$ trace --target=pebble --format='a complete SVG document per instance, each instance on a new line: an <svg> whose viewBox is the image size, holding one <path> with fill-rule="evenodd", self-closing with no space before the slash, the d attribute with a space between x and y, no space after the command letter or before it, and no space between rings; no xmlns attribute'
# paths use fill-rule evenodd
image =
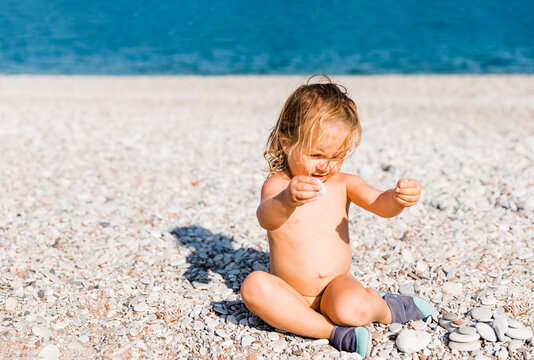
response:
<svg viewBox="0 0 534 360"><path fill-rule="evenodd" d="M480 322L476 324L476 329L482 338L487 341L493 342L497 341L497 336L493 328L487 324Z"/></svg>
<svg viewBox="0 0 534 360"><path fill-rule="evenodd" d="M143 312L149 309L148 305L145 302L139 302L132 308L137 312Z"/></svg>
<svg viewBox="0 0 534 360"><path fill-rule="evenodd" d="M247 335L245 335L241 340L241 346L244 347L250 346L255 339L254 337Z"/></svg>
<svg viewBox="0 0 534 360"><path fill-rule="evenodd" d="M471 310L471 316L475 319L479 321L486 322L490 322L492 317L492 313L489 307L479 307Z"/></svg>
<svg viewBox="0 0 534 360"><path fill-rule="evenodd" d="M530 328L511 328L510 326L506 332L507 336L513 339L524 340L530 339L533 335L532 329Z"/></svg>
<svg viewBox="0 0 534 360"><path fill-rule="evenodd" d="M389 331L390 331L395 334L401 331L402 329L402 325L398 323L393 323L389 325Z"/></svg>
<svg viewBox="0 0 534 360"><path fill-rule="evenodd" d="M274 350L276 352L280 352L284 350L287 346L288 345L286 340L281 338L279 339L274 341L269 344Z"/></svg>
<svg viewBox="0 0 534 360"><path fill-rule="evenodd" d="M504 341L504 338L509 326L506 318L498 318L493 321L492 326L495 331L496 334L499 341Z"/></svg>
<svg viewBox="0 0 534 360"><path fill-rule="evenodd" d="M53 334L51 330L50 331L47 327L37 324L32 327L32 333L37 336L40 337L42 337L46 339L50 338Z"/></svg>
<svg viewBox="0 0 534 360"><path fill-rule="evenodd" d="M5 309L9 312L14 310L15 309L16 309L18 302L16 298L14 297L8 297L6 300L5 305Z"/></svg>
<svg viewBox="0 0 534 360"><path fill-rule="evenodd" d="M458 316L454 313L449 312L445 312L443 315L443 319L447 320L448 321L453 321L458 319Z"/></svg>
<svg viewBox="0 0 534 360"><path fill-rule="evenodd" d="M458 342L450 341L448 345L450 349L454 350L465 351L472 351L477 350L481 348L481 344L480 341L471 342L467 343L463 342Z"/></svg>
<svg viewBox="0 0 534 360"><path fill-rule="evenodd" d="M428 329L428 328L427 324L423 321L422 320L412 321L411 325L414 330L418 330L423 331Z"/></svg>
<svg viewBox="0 0 534 360"><path fill-rule="evenodd" d="M455 296L459 296L463 294L463 288L461 283L451 282L444 282L442 286L444 292Z"/></svg>
<svg viewBox="0 0 534 360"><path fill-rule="evenodd" d="M223 329L216 329L215 333L219 336L223 338L226 338L227 336L227 332Z"/></svg>
<svg viewBox="0 0 534 360"><path fill-rule="evenodd" d="M522 323L514 319L510 318L507 319L507 320L509 327L514 328L522 328L525 326Z"/></svg>
<svg viewBox="0 0 534 360"><path fill-rule="evenodd" d="M477 333L471 334L462 334L458 332L453 332L449 334L449 339L452 341L457 342L468 343L473 342L479 339L480 337L481 336Z"/></svg>
<svg viewBox="0 0 534 360"><path fill-rule="evenodd" d="M396 342L397 347L404 353L413 353L421 350L429 344L431 340L431 336L426 332L422 331L410 330L403 330L397 335Z"/></svg>
<svg viewBox="0 0 534 360"><path fill-rule="evenodd" d="M523 341L521 340L513 339L515 340L511 340L508 345L508 349L511 351L514 351L518 349L523 345Z"/></svg>
<svg viewBox="0 0 534 360"><path fill-rule="evenodd" d="M399 293L406 295L413 295L415 294L415 290L414 285L413 283L404 283L399 285Z"/></svg>
<svg viewBox="0 0 534 360"><path fill-rule="evenodd" d="M61 354L59 349L58 346L57 346L53 344L48 344L50 345L46 345L40 350L39 355L39 359L48 360L58 360Z"/></svg>
<svg viewBox="0 0 534 360"><path fill-rule="evenodd" d="M493 296L488 296L481 298L481 303L484 305L492 305L496 304L496 298Z"/></svg>
<svg viewBox="0 0 534 360"><path fill-rule="evenodd" d="M469 335L474 334L477 332L476 328L473 327L463 326L459 328L458 331L460 334Z"/></svg>
<svg viewBox="0 0 534 360"><path fill-rule="evenodd" d="M268 335L268 339L272 341L278 340L280 338L278 334L279 333L273 332L269 332Z"/></svg>

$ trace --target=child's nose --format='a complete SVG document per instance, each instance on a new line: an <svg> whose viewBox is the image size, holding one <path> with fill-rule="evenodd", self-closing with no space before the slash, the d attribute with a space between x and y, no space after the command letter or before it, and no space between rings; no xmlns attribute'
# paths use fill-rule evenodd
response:
<svg viewBox="0 0 534 360"><path fill-rule="evenodd" d="M317 168L322 171L327 171L329 169L330 165L330 161L329 160L325 160L321 162L320 162Z"/></svg>

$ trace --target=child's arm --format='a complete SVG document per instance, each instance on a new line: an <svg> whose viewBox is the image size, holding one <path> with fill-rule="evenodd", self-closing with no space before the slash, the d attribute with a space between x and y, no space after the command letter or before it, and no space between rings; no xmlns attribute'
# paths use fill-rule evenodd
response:
<svg viewBox="0 0 534 360"><path fill-rule="evenodd" d="M262 188L261 193L261 202L257 210L256 214L261 227L269 231L275 230L284 224L298 206L317 200L317 193L321 188L312 177L302 176L295 176L287 185L287 180L284 181L280 176L274 175L267 179Z"/></svg>
<svg viewBox="0 0 534 360"><path fill-rule="evenodd" d="M387 218L398 215L404 208L415 205L419 199L421 191L418 181L414 179L400 179L397 183L396 188L383 191L378 190L370 186L358 176L354 175L347 175L346 182L347 194L350 200L357 205L379 216Z"/></svg>

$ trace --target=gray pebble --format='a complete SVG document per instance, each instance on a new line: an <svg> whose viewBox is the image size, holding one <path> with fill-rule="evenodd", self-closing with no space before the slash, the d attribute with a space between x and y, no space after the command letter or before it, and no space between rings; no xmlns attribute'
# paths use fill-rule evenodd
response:
<svg viewBox="0 0 534 360"><path fill-rule="evenodd" d="M452 321L458 319L458 317L455 313L447 312L443 314L443 319L447 320L448 321Z"/></svg>
<svg viewBox="0 0 534 360"><path fill-rule="evenodd" d="M477 333L466 335L468 334L462 334L458 332L453 332L449 334L449 338L450 340L455 342L470 343L475 341L479 339L480 335Z"/></svg>
<svg viewBox="0 0 534 360"><path fill-rule="evenodd" d="M504 338L506 333L508 329L508 323L507 319L503 318L499 318L494 320L492 325L497 337L500 341L504 341Z"/></svg>
<svg viewBox="0 0 534 360"><path fill-rule="evenodd" d="M506 335L513 339L524 340L526 340L532 337L533 333L531 328L511 328L511 327L506 331Z"/></svg>
<svg viewBox="0 0 534 360"><path fill-rule="evenodd" d="M389 331L396 334L397 333L402 330L402 325L398 323L393 323L389 325Z"/></svg>
<svg viewBox="0 0 534 360"><path fill-rule="evenodd" d="M474 327L464 326L463 326L458 329L458 330L460 334L469 335L476 333L477 331Z"/></svg>
<svg viewBox="0 0 534 360"><path fill-rule="evenodd" d="M493 328L487 324L485 323L477 323L476 325L476 329L482 338L487 341L493 342L497 341L497 337L495 332Z"/></svg>
<svg viewBox="0 0 534 360"><path fill-rule="evenodd" d="M471 316L475 319L479 321L488 322L490 322L492 317L492 313L490 309L487 307L479 307L471 310Z"/></svg>
<svg viewBox="0 0 534 360"><path fill-rule="evenodd" d="M480 341L471 342L467 343L458 342L450 341L448 345L450 349L454 350L465 351L472 351L477 350L481 348L481 344Z"/></svg>
<svg viewBox="0 0 534 360"><path fill-rule="evenodd" d="M522 328L525 326L522 323L514 319L510 318L507 319L507 320L509 327L514 328Z"/></svg>

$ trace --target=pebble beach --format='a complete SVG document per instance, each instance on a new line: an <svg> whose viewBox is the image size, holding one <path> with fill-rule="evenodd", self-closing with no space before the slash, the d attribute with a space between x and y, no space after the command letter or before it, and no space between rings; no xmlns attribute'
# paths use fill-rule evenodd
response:
<svg viewBox="0 0 534 360"><path fill-rule="evenodd" d="M0 76L0 357L8 359L313 359L360 359L359 355L336 351L325 339L304 338L269 326L246 309L239 294L240 283L253 270L269 270L269 251L266 237L255 216L268 163L262 157L266 139L288 95L307 80L308 76L202 76L152 77ZM377 189L393 188L400 177L418 178L422 188L421 201L395 218L384 219L352 205L348 216L353 257L351 273L367 287L394 293L417 294L429 300L439 313L436 319L389 325L372 324L373 347L370 359L534 359L534 76L520 75L448 76L420 75L416 76L331 76L334 81L345 85L357 105L363 129L361 145L344 164L343 171L357 174Z"/></svg>

